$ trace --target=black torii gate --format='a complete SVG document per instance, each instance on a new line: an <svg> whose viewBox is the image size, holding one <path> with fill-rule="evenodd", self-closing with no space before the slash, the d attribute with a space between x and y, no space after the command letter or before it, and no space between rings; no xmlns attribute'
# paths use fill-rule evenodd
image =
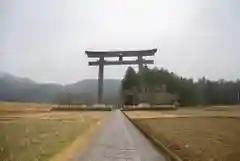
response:
<svg viewBox="0 0 240 161"><path fill-rule="evenodd" d="M103 79L104 65L127 65L138 64L139 68L139 72L140 71L143 69L143 65L146 64L153 64L154 62L154 60L147 60L142 57L147 56L154 56L154 55L157 51L157 49L150 49L152 50L148 50L128 51L85 51L86 55L90 58L98 58L98 60L96 61L91 61L87 64L90 66L99 66L98 86L98 103L102 103L103 87ZM117 61L108 61L103 59L106 57L117 57L120 59ZM135 57L138 59L134 60L123 60L123 57Z"/></svg>

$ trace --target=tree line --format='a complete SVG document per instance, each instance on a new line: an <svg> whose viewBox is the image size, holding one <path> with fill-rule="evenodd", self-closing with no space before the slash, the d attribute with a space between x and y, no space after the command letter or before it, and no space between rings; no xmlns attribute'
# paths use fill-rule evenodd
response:
<svg viewBox="0 0 240 161"><path fill-rule="evenodd" d="M194 80L190 78L185 78L167 70L162 68L160 69L156 68L150 69L146 67L141 72L137 72L131 67L129 67L126 72L124 77L122 81L122 91L129 90L134 90L140 92L143 86L149 88L147 89L154 90L160 88L163 84L167 86L167 91L171 93L179 95L179 103L183 105L231 105L240 103L239 101L240 97L240 80L232 81L227 81L223 79L215 81L206 79L207 78L203 77L197 80Z"/></svg>

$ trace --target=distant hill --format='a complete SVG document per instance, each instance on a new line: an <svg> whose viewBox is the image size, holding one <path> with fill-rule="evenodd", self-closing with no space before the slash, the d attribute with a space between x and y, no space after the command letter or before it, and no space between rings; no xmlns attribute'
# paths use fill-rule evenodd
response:
<svg viewBox="0 0 240 161"><path fill-rule="evenodd" d="M57 84L51 83L40 84L33 81L31 79L18 77L11 75L7 73L0 73L0 101L9 101L32 102L40 102L53 103L57 103L61 100L64 95L68 94L73 98L75 103L95 103L97 100L97 89L98 91L97 79L88 79L84 80L71 84L65 85L65 86ZM118 100L118 95L120 87L121 81L116 79L105 79L104 82L104 102L109 103L113 103Z"/></svg>
<svg viewBox="0 0 240 161"><path fill-rule="evenodd" d="M83 102L87 102L88 103L93 102L97 102L98 84L98 80L96 79L86 79L69 85L66 85L64 89L69 93L77 97L82 97L78 99L76 100L83 100ZM117 101L120 87L121 83L121 81L117 79L105 79L104 82L103 97L103 101L107 103L113 103Z"/></svg>

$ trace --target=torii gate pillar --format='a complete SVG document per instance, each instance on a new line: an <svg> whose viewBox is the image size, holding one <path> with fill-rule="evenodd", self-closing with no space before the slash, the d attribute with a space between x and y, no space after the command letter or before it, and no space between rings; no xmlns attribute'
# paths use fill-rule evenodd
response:
<svg viewBox="0 0 240 161"><path fill-rule="evenodd" d="M99 60L99 68L98 83L98 103L102 103L103 89L103 82L104 68L104 57L100 57Z"/></svg>
<svg viewBox="0 0 240 161"><path fill-rule="evenodd" d="M130 65L137 64L139 67L139 71L142 71L144 63L145 64L153 64L154 62L153 60L149 60L143 59L143 56L152 56L156 53L157 49L152 49L150 50L129 51L85 51L85 52L89 58L100 58L96 61L91 61L88 63L90 67L91 66L99 66L98 85L98 103L100 104L102 103L103 93L103 87L104 65ZM117 61L107 61L103 59L106 57L117 57L120 59ZM123 60L123 57L137 57L137 59L135 60Z"/></svg>

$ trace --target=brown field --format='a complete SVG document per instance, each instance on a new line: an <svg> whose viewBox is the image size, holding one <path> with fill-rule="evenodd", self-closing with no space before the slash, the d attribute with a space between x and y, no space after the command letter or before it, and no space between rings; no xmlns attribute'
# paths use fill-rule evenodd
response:
<svg viewBox="0 0 240 161"><path fill-rule="evenodd" d="M20 161L49 160L63 160L74 155L73 154L83 146L90 134L89 129L97 129L96 127L107 117L108 113L106 112L58 112L50 112L51 106L52 105L44 104L10 103L3 102L5 103L0 103L0 160L5 160L9 161L16 160ZM93 135L94 131L90 133Z"/></svg>
<svg viewBox="0 0 240 161"><path fill-rule="evenodd" d="M199 109L186 108L180 109L176 111L156 111L142 112L138 111L134 112L125 112L133 121L139 127L150 137L157 139L171 151L178 156L183 160L188 161L240 161L240 107L212 107L210 108L197 108Z"/></svg>

